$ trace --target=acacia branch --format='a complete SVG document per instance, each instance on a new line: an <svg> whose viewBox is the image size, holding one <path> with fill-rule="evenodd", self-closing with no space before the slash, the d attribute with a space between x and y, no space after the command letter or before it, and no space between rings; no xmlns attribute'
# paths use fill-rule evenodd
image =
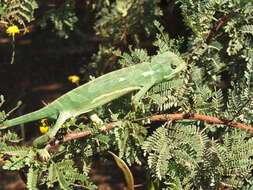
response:
<svg viewBox="0 0 253 190"><path fill-rule="evenodd" d="M237 122L233 122L232 120L218 118L216 117L212 117L199 114L186 114L180 113L182 114L171 114L155 115L150 117L150 120L153 121L160 121L177 120L181 120L188 119L201 121L224 125L233 127L237 128L241 130L249 131L249 132L253 133L253 126L246 125L242 123Z"/></svg>
<svg viewBox="0 0 253 190"><path fill-rule="evenodd" d="M78 132L70 133L65 136L64 137L62 141L65 142L75 139L90 135L93 133L89 130L85 130L87 131ZM110 130L111 129L117 126L115 123L110 123L104 126L99 129L101 132L104 131Z"/></svg>
<svg viewBox="0 0 253 190"><path fill-rule="evenodd" d="M168 114L156 115L148 117L151 121L160 121L179 120L184 120L186 119L195 120L212 123L215 124L219 124L233 127L253 133L253 126L246 125L242 123L237 122L233 122L232 120L218 118L216 117L212 117L199 114L189 114L180 113L176 114ZM48 150L53 149L54 147L64 143L68 141L80 138L91 135L93 131L87 130L86 131L69 133L61 140L55 140L54 145L47 144L46 149ZM118 122L113 122L115 123L110 123L104 126L99 129L101 132L110 130L117 126Z"/></svg>
<svg viewBox="0 0 253 190"><path fill-rule="evenodd" d="M50 142L50 144L47 144L45 148L45 149L50 150L58 149L57 148L58 146L68 141L69 141L80 138L91 135L92 133L92 131L88 130L84 131L78 132L73 132L68 134L64 136L62 140L55 140L54 142ZM111 123L107 124L99 129L101 132L109 130L117 126L117 122L113 123Z"/></svg>

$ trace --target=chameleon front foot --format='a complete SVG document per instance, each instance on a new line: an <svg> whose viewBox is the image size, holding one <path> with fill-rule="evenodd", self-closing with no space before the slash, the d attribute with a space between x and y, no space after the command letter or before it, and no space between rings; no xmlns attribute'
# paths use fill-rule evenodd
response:
<svg viewBox="0 0 253 190"><path fill-rule="evenodd" d="M38 148L44 148L46 141L47 143L50 139L49 135L45 134L46 135L43 135L37 138L33 141L33 147Z"/></svg>

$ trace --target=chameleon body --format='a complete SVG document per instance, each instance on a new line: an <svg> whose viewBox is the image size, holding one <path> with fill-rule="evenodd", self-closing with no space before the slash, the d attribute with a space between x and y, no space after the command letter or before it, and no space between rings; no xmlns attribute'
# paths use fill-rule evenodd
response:
<svg viewBox="0 0 253 190"><path fill-rule="evenodd" d="M55 136L58 131L66 120L72 117L75 117L81 114L90 112L96 108L122 96L130 92L139 90L133 98L133 102L138 102L143 95L154 85L163 81L171 79L178 73L186 67L185 63L182 59L171 52L167 51L167 52L154 56L151 60L151 62L145 62L128 67L105 74L68 92L43 108L38 110L13 119L4 121L1 125L0 129L4 129L13 126L32 121L44 118L52 118L57 119L55 125L50 129L48 133L38 138L34 141L34 146L40 146Z"/></svg>

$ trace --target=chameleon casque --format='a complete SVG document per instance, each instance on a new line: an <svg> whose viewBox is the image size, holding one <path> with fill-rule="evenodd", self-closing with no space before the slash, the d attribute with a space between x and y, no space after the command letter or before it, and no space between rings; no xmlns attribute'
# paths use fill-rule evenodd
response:
<svg viewBox="0 0 253 190"><path fill-rule="evenodd" d="M55 136L58 130L59 130L66 120L84 113L92 112L96 108L103 105L128 93L134 91L138 91L133 98L133 103L137 103L146 92L154 85L164 81L172 79L178 73L186 67L185 62L178 56L171 52L168 51L155 56L151 60L151 62L145 62L128 67L105 74L68 92L41 109L10 120L7 120L0 124L0 129L4 129L13 126L32 121L44 118L51 118L56 119L55 125L50 129L48 133L37 138L32 144L36 147L42 147L48 141Z"/></svg>

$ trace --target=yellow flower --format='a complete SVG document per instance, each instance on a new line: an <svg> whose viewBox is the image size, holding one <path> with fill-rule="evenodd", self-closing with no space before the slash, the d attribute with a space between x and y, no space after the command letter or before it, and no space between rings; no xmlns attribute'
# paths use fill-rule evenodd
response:
<svg viewBox="0 0 253 190"><path fill-rule="evenodd" d="M47 133L49 129L49 126L40 126L40 132L43 134Z"/></svg>
<svg viewBox="0 0 253 190"><path fill-rule="evenodd" d="M72 75L68 77L68 80L73 83L77 83L76 84L78 83L80 79L79 76L75 75Z"/></svg>
<svg viewBox="0 0 253 190"><path fill-rule="evenodd" d="M40 127L40 132L43 134L47 133L50 127L47 121L47 119L42 119L41 122L42 125Z"/></svg>
<svg viewBox="0 0 253 190"><path fill-rule="evenodd" d="M7 34L11 36L16 36L14 35L20 33L20 29L15 25L11 25L13 26L9 26L6 31Z"/></svg>

